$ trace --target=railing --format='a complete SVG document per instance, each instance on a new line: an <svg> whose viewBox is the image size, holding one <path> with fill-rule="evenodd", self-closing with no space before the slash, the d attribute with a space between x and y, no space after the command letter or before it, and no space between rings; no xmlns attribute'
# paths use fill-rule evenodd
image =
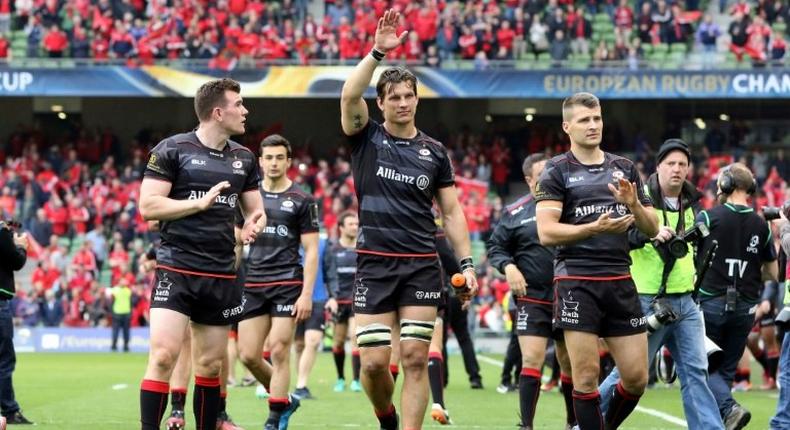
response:
<svg viewBox="0 0 790 430"><path fill-rule="evenodd" d="M642 59L634 62L628 61L595 61L587 57L579 57L561 61L543 59L490 60L483 64L470 60L460 60L450 59L442 61L441 68L451 70L554 70L610 70L614 71L633 70L687 70L691 71L733 69L751 69L754 65L747 59L737 63L722 53L716 53L709 56L692 54L681 62L671 61L661 61ZM18 58L0 61L0 68L60 68L64 69L126 66L137 67L142 65L132 60L120 59L98 60L90 58ZM320 59L310 60L307 64L295 59L286 59L270 60L238 61L232 70L254 70L274 66L355 66L359 60ZM182 59L160 59L150 65L164 66L184 70L209 69L210 60ZM426 66L425 62L413 60L385 61L389 65L400 65L409 67ZM776 60L758 66L771 69L786 69L790 61Z"/></svg>

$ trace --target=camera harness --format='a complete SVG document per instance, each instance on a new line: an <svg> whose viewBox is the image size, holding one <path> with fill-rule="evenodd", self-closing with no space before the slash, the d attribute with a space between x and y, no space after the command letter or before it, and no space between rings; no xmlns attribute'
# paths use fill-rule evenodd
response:
<svg viewBox="0 0 790 430"><path fill-rule="evenodd" d="M655 363L657 377L667 384L673 383L677 378L677 373L672 362L664 361L664 355L661 348L657 352ZM664 253L659 253L665 263L662 273L662 277L660 286L654 300L658 299L666 295L667 283L669 275L673 269L677 259L674 255L668 252L666 258L663 257ZM675 229L675 235L684 231L685 223L685 215L682 202L682 190L677 199L678 219ZM659 185L658 189L664 226L670 225L666 211L667 201L664 197Z"/></svg>
<svg viewBox="0 0 790 430"><path fill-rule="evenodd" d="M673 269L676 262L677 258L670 254L665 260L660 287L656 295L656 299L666 295L667 283L669 275ZM678 221L675 227L675 235L682 233L685 229L684 210L682 200L682 189L677 201L678 217ZM658 190L664 226L669 226L669 221L666 212L667 203L659 185ZM661 255L663 260L663 253L658 254Z"/></svg>

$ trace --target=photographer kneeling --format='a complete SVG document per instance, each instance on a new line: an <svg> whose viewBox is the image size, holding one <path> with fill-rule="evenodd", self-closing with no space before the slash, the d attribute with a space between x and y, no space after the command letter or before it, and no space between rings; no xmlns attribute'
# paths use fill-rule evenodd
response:
<svg viewBox="0 0 790 430"><path fill-rule="evenodd" d="M694 223L701 195L691 183L686 180L689 169L690 153L687 145L679 139L668 139L661 147L657 155L657 172L650 176L646 185L661 224L659 234L651 240L634 229L630 232L632 266L631 273L639 294L643 311L648 321L648 355L651 367L661 346L666 344L672 354L681 383L681 392L685 415L690 429L724 429L715 399L707 384L708 363L704 346L705 331L702 318L694 299L695 262L687 244L703 233ZM616 367L600 386L602 411L606 410L620 376Z"/></svg>
<svg viewBox="0 0 790 430"><path fill-rule="evenodd" d="M777 280L776 250L767 221L755 213L748 205L747 198L756 191L756 183L750 171L742 164L736 163L722 169L717 184L719 189L718 196L720 205L699 214L697 220L705 223L710 228L710 235L701 241L698 255L703 255L718 242L718 247L709 270L702 280L700 290L700 302L704 315L707 336L723 350L724 355L721 366L709 376L708 384L715 397L726 428L732 430L744 428L751 418L750 412L737 403L731 395L731 388L738 362L743 354L748 335L756 319L760 305L763 280ZM768 308L767 301L761 308Z"/></svg>

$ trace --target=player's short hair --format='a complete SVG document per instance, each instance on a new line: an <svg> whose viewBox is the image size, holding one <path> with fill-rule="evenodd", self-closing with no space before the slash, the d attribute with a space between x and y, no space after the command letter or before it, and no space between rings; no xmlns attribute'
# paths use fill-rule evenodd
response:
<svg viewBox="0 0 790 430"><path fill-rule="evenodd" d="M197 90L194 101L194 107L196 115L200 121L205 121L211 118L211 114L214 108L220 106L224 106L227 102L225 95L225 91L231 91L236 93L240 93L240 85L237 81L227 78L213 80L205 83Z"/></svg>
<svg viewBox="0 0 790 430"><path fill-rule="evenodd" d="M345 220L351 217L357 217L356 213L352 211L346 211L342 213L341 213L339 217L338 218L338 227L345 227Z"/></svg>
<svg viewBox="0 0 790 430"><path fill-rule="evenodd" d="M532 177L532 171L533 165L542 161L548 160L548 156L543 153L535 153L526 157L522 165L522 172L525 177Z"/></svg>
<svg viewBox="0 0 790 430"><path fill-rule="evenodd" d="M563 102L562 107L563 121L567 121L571 119L571 110L576 106L581 106L592 109L593 108L600 107L600 101L595 95L585 92L579 92L567 97Z"/></svg>
<svg viewBox="0 0 790 430"><path fill-rule="evenodd" d="M260 154L263 155L263 149L266 147L274 147L281 146L285 148L287 154L287 158L292 158L292 150L290 142L284 137L278 134L273 134L263 139L260 144Z"/></svg>
<svg viewBox="0 0 790 430"><path fill-rule="evenodd" d="M395 84L403 82L407 82L411 87L415 95L417 95L417 79L415 75L404 67L395 66L397 67L391 67L382 72L376 85L377 97L383 100Z"/></svg>

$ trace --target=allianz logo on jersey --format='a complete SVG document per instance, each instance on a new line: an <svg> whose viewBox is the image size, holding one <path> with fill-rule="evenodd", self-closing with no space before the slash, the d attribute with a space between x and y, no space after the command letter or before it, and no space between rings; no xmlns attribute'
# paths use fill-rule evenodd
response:
<svg viewBox="0 0 790 430"><path fill-rule="evenodd" d="M582 217L593 214L599 214L616 212L618 214L622 216L627 214L627 209L625 205L617 203L614 207L609 206L597 205L587 205L575 208L575 217L579 218Z"/></svg>
<svg viewBox="0 0 790 430"><path fill-rule="evenodd" d="M237 203L238 198L238 194L235 193L230 195L218 195L215 199L215 203L226 205L232 208L235 208ZM208 193L205 191L198 191L192 190L189 195L188 200L196 200L201 199Z"/></svg>
<svg viewBox="0 0 790 430"><path fill-rule="evenodd" d="M287 236L289 231L287 226L283 225L280 225L276 226L266 226L264 230L264 234L272 234L272 235L276 234L283 237Z"/></svg>
<svg viewBox="0 0 790 430"><path fill-rule="evenodd" d="M376 173L376 176L389 180L410 184L416 185L418 189L423 190L427 189L430 184L429 178L425 175L421 175L417 177L400 173L394 169L381 166L379 166Z"/></svg>

